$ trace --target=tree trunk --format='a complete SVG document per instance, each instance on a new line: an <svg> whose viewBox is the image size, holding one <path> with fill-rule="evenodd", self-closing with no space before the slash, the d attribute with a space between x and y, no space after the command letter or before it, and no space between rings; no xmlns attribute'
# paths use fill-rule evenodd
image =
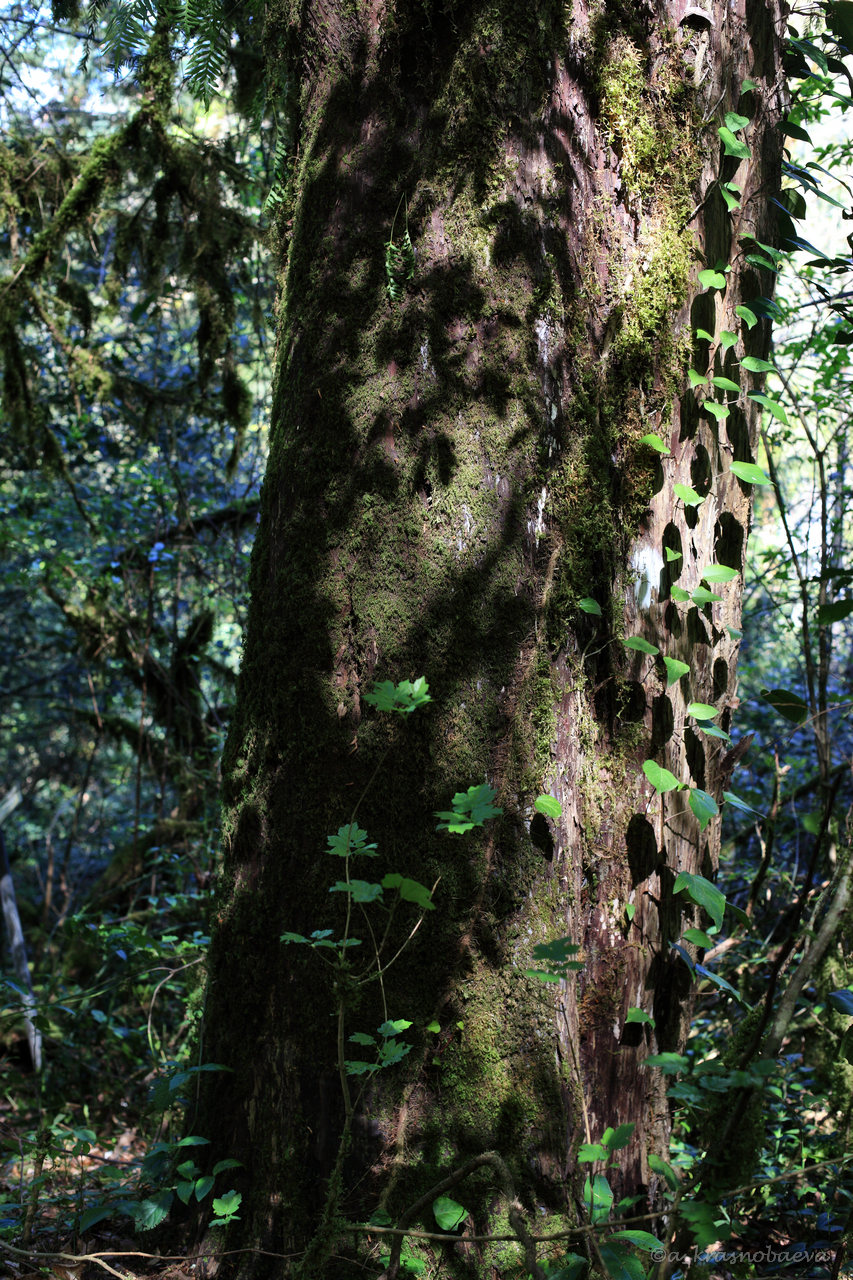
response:
<svg viewBox="0 0 853 1280"><path fill-rule="evenodd" d="M686 715L691 700L712 704L725 731L733 711L741 578L711 589L720 599L679 602L713 562L742 570L750 491L730 470L732 460L754 462L757 378L738 359L767 354L768 322L748 328L734 308L772 290L772 273L746 260L745 235L772 243L771 197L778 191L783 97L778 3L588 3L305 3L274 6L266 35L271 64L299 84L292 182L279 224L284 272L270 458L252 570L252 602L238 702L225 760L225 851L211 957L204 1055L233 1069L212 1079L201 1121L217 1155L243 1160L241 1221L230 1242L300 1256L316 1231L345 1119L333 1017L339 1000L318 951L279 943L282 932L341 931L345 895L328 893L341 863L324 855L328 835L356 816L379 849L378 878L395 871L436 887L435 906L385 980L388 1017L410 1019L408 1058L374 1077L356 1112L338 1211L361 1222L381 1203L393 1218L469 1157L494 1150L504 1159L523 1210L545 1231L579 1221L577 1145L612 1125L637 1125L610 1179L615 1193L660 1202L647 1155L667 1150L666 1080L642 1063L650 1053L682 1048L690 1015L690 969L671 947L701 914L673 885L680 870L713 877L720 842L717 817L702 831L683 790L657 795L640 769L647 758L715 797L726 783L726 747ZM503 816L471 836L437 835L435 816L458 790L489 781ZM506 1190L487 1161L453 1191L480 1232L507 1230ZM432 704L391 726L363 701L374 681L428 678ZM584 967L556 986L526 978L535 944L569 936ZM374 1032L385 1016L377 987L346 1004L345 1033ZM364 1236L332 1238L334 1264L312 1253L312 1277L350 1275L341 1257L365 1258ZM476 1275L492 1276L521 1256L517 1245L482 1245ZM689 387L688 367L739 381L741 394ZM434 1245L439 1274L471 1276L474 1262ZM728 122L750 157L725 156L719 129L728 111L749 119ZM280 1263L249 1256L243 1275L281 1274ZM540 791L560 800L559 820L533 812ZM662 655L686 662L690 672L668 686ZM700 407L702 396L732 402L725 420ZM704 286L700 270L725 267L725 289ZM691 485L706 501L685 506L672 485ZM661 650L656 658L623 645L636 636ZM663 457L641 439L651 432L670 446ZM632 1006L655 1023L625 1023Z"/></svg>

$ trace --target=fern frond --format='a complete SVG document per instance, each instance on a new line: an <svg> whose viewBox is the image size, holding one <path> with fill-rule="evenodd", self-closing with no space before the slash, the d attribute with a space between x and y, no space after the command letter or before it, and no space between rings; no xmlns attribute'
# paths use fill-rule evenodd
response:
<svg viewBox="0 0 853 1280"><path fill-rule="evenodd" d="M185 82L193 96L203 101L208 108L224 72L229 45L230 30L226 25L225 18L220 0L187 0L185 15L185 27L193 42L187 63Z"/></svg>
<svg viewBox="0 0 853 1280"><path fill-rule="evenodd" d="M147 26L156 14L156 7L147 0L130 0L130 3L119 3L114 9L108 21L104 38L103 51L107 59L116 71L135 63L144 52L148 42L148 34Z"/></svg>
<svg viewBox="0 0 853 1280"><path fill-rule="evenodd" d="M415 254L409 232L406 206L406 227L398 243L393 237L397 214L404 197L400 198L392 223L391 234L385 245L385 257L386 287L391 300L394 304L402 297L405 285L414 278Z"/></svg>

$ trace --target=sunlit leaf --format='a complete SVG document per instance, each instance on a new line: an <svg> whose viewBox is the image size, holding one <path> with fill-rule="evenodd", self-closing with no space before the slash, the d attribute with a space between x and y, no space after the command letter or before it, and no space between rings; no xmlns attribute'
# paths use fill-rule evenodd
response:
<svg viewBox="0 0 853 1280"><path fill-rule="evenodd" d="M559 818L562 813L562 808L560 802L550 795L543 794L538 796L534 802L534 807L537 811L545 816L555 819Z"/></svg>
<svg viewBox="0 0 853 1280"><path fill-rule="evenodd" d="M677 483L672 486L675 493L687 506L697 506L702 504L705 500L704 496L700 495L695 489L688 485Z"/></svg>
<svg viewBox="0 0 853 1280"><path fill-rule="evenodd" d="M788 425L787 413L781 404L764 394L757 392L748 392L748 398L754 401L770 412L773 417L774 417L784 425ZM769 483L766 479L763 483Z"/></svg>
<svg viewBox="0 0 853 1280"><path fill-rule="evenodd" d="M642 766L643 772L657 793L661 794L675 789L679 789L682 785L672 773L652 760L646 760Z"/></svg>
<svg viewBox="0 0 853 1280"><path fill-rule="evenodd" d="M667 673L667 687L688 674L690 669L688 664L680 660L664 656L664 662Z"/></svg>
<svg viewBox="0 0 853 1280"><path fill-rule="evenodd" d="M732 156L738 159L750 159L752 154L750 149L746 144L736 137L734 133L724 125L717 130L723 144L725 155Z"/></svg>
<svg viewBox="0 0 853 1280"><path fill-rule="evenodd" d="M755 464L735 461L730 464L730 468L733 474L746 483L762 485L770 485L772 482L763 470Z"/></svg>
<svg viewBox="0 0 853 1280"><path fill-rule="evenodd" d="M703 580L710 583L724 583L729 582L738 576L738 571L730 566L716 564L707 567L702 573Z"/></svg>
<svg viewBox="0 0 853 1280"><path fill-rule="evenodd" d="M735 313L742 319L749 329L755 326L758 322L758 316L748 307L744 305L740 305L735 308Z"/></svg>

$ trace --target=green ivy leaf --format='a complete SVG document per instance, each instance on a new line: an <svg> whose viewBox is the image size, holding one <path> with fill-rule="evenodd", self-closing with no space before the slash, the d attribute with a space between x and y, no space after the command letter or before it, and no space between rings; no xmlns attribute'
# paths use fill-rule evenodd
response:
<svg viewBox="0 0 853 1280"><path fill-rule="evenodd" d="M749 392L748 397L772 413L770 414L784 425L788 425L788 421L785 409L781 404L762 393L756 392Z"/></svg>
<svg viewBox="0 0 853 1280"><path fill-rule="evenodd" d="M660 1176L662 1176L671 1190L676 1191L679 1186L679 1180L674 1168L656 1154L653 1153L648 1156L649 1167Z"/></svg>
<svg viewBox="0 0 853 1280"><path fill-rule="evenodd" d="M740 305L735 308L735 313L742 319L749 330L758 323L758 316L748 307L744 305Z"/></svg>
<svg viewBox="0 0 853 1280"><path fill-rule="evenodd" d="M628 1009L625 1020L627 1024L631 1023L648 1024L654 1027L656 1022L653 1017L640 1008L632 1007Z"/></svg>
<svg viewBox="0 0 853 1280"><path fill-rule="evenodd" d="M558 819L562 813L562 808L560 802L550 795L543 794L537 797L534 803L534 808L540 813L547 817L554 819Z"/></svg>
<svg viewBox="0 0 853 1280"><path fill-rule="evenodd" d="M751 815L765 816L755 809L734 793L727 791L723 791L723 799L734 808Z"/></svg>
<svg viewBox="0 0 853 1280"><path fill-rule="evenodd" d="M728 112L725 116L725 126L735 134L745 128L749 123L749 118L738 114L734 112Z"/></svg>
<svg viewBox="0 0 853 1280"><path fill-rule="evenodd" d="M661 454L666 455L671 452L669 448L661 438L661 437L654 433L648 433L641 438L640 443L645 443Z"/></svg>
<svg viewBox="0 0 853 1280"><path fill-rule="evenodd" d="M642 1065L650 1067L657 1067L664 1075L676 1075L688 1069L689 1059L685 1056L669 1052L647 1056Z"/></svg>
<svg viewBox="0 0 853 1280"><path fill-rule="evenodd" d="M704 721L714 719L718 713L716 708L712 705L696 701L690 703L687 708L687 714L696 719Z"/></svg>
<svg viewBox="0 0 853 1280"><path fill-rule="evenodd" d="M698 328L695 332L695 337L701 340L710 342L714 341L713 335L703 328Z"/></svg>
<svg viewBox="0 0 853 1280"><path fill-rule="evenodd" d="M752 155L750 148L743 142L737 138L733 132L728 128L724 126L718 129L718 133L724 148L724 154L728 156L732 156L739 159L750 159Z"/></svg>
<svg viewBox="0 0 853 1280"><path fill-rule="evenodd" d="M732 331L722 330L720 337L720 345L723 350L726 350L736 345L738 340L738 335Z"/></svg>
<svg viewBox="0 0 853 1280"><path fill-rule="evenodd" d="M783 121L780 126L783 133L787 136L792 137L805 142L811 146L813 146L811 138L808 132L800 126L790 121Z"/></svg>
<svg viewBox="0 0 853 1280"><path fill-rule="evenodd" d="M667 674L667 687L679 680L685 675L689 673L689 665L680 660L664 656L664 662Z"/></svg>
<svg viewBox="0 0 853 1280"><path fill-rule="evenodd" d="M682 552L677 551L667 546L665 549L666 562L669 563L679 560L683 558Z"/></svg>
<svg viewBox="0 0 853 1280"><path fill-rule="evenodd" d="M732 392L739 394L741 389L738 383L729 378L722 376L716 376L712 378L713 385L718 389Z"/></svg>
<svg viewBox="0 0 853 1280"><path fill-rule="evenodd" d="M396 873L390 873L383 878L382 887L388 889L397 889L402 900L414 903L424 910L432 910L436 908L431 898L431 891L421 883Z"/></svg>
<svg viewBox="0 0 853 1280"><path fill-rule="evenodd" d="M698 788L694 788L690 790L689 805L697 820L701 830L705 830L712 819L718 814L719 810L715 800L710 794Z"/></svg>
<svg viewBox="0 0 853 1280"><path fill-rule="evenodd" d="M590 1212L590 1221L594 1223L608 1217L614 1199L612 1190L603 1174L597 1174L591 1183L589 1176L586 1178L583 1190L583 1200L585 1205Z"/></svg>
<svg viewBox="0 0 853 1280"><path fill-rule="evenodd" d="M683 934L683 938L692 944L705 949L709 949L714 945L713 940L705 931L694 928L687 928Z"/></svg>
<svg viewBox="0 0 853 1280"><path fill-rule="evenodd" d="M643 653L652 656L657 655L659 651L658 647L650 643L641 637L630 637L622 641L625 648Z"/></svg>
<svg viewBox="0 0 853 1280"><path fill-rule="evenodd" d="M686 890L689 897L709 915L719 929L721 926L726 903L725 896L720 889L702 876L682 871L677 875L673 890L675 894Z"/></svg>
<svg viewBox="0 0 853 1280"><path fill-rule="evenodd" d="M722 597L711 592L705 588L700 586L695 589L690 597L693 602L698 605L703 605L713 602L718 602L722 600Z"/></svg>
<svg viewBox="0 0 853 1280"><path fill-rule="evenodd" d="M577 602L583 612L597 616L602 616L602 611L600 605L593 599L589 597L584 597Z"/></svg>
<svg viewBox="0 0 853 1280"><path fill-rule="evenodd" d="M730 413L730 409L727 405L723 405L713 401L704 400L702 408L712 415L718 421L726 420Z"/></svg>
<svg viewBox="0 0 853 1280"><path fill-rule="evenodd" d="M732 996L739 1003L743 1003L741 996L733 986L726 980L711 970L702 965L697 963L695 967L696 973L710 981L711 983Z"/></svg>
<svg viewBox="0 0 853 1280"><path fill-rule="evenodd" d="M728 566L717 564L706 567L702 574L702 579L709 583L726 583L731 581L738 576L738 571Z"/></svg>
<svg viewBox="0 0 853 1280"><path fill-rule="evenodd" d="M650 1233L642 1230L632 1229L615 1232L611 1239L625 1240L644 1251L649 1252L653 1250L663 1249L664 1245Z"/></svg>
<svg viewBox="0 0 853 1280"><path fill-rule="evenodd" d="M731 184L723 183L720 188L721 194L727 207L728 212L732 213L740 210L741 206L739 198L731 192Z"/></svg>
<svg viewBox="0 0 853 1280"><path fill-rule="evenodd" d="M652 760L646 760L642 766L643 773L659 795L675 789L681 789L682 785L672 773Z"/></svg>
<svg viewBox="0 0 853 1280"><path fill-rule="evenodd" d="M688 377L691 387L697 387L705 385L707 381L707 375L703 375L691 368L688 372Z"/></svg>
<svg viewBox="0 0 853 1280"><path fill-rule="evenodd" d="M699 282L706 288L712 288L721 290L726 287L726 278L724 274L712 269L705 269L699 273Z"/></svg>
<svg viewBox="0 0 853 1280"><path fill-rule="evenodd" d="M690 600L690 593L676 584L673 584L670 588L670 592L672 599L678 602L686 602Z"/></svg>
<svg viewBox="0 0 853 1280"><path fill-rule="evenodd" d="M774 365L769 361L750 356L746 356L740 362L742 367L748 371L757 373L762 372L769 372L774 370Z"/></svg>
<svg viewBox="0 0 853 1280"><path fill-rule="evenodd" d="M745 254L746 261L759 268L771 271L777 271L776 264L760 254L752 253Z"/></svg>
<svg viewBox="0 0 853 1280"><path fill-rule="evenodd" d="M688 485L677 483L672 486L675 493L687 506L697 506L702 504L706 499L695 490L695 489Z"/></svg>
<svg viewBox="0 0 853 1280"><path fill-rule="evenodd" d="M773 483L761 468L755 464L735 461L730 464L730 469L734 475L746 483L762 485L769 485Z"/></svg>
<svg viewBox="0 0 853 1280"><path fill-rule="evenodd" d="M453 1199L445 1196L440 1196L433 1203L433 1212L439 1227L442 1231L449 1232L454 1230L460 1226L468 1216L468 1210Z"/></svg>
<svg viewBox="0 0 853 1280"><path fill-rule="evenodd" d="M699 731L709 736L720 739L730 744L732 740L729 734L712 723L699 721L696 726Z"/></svg>

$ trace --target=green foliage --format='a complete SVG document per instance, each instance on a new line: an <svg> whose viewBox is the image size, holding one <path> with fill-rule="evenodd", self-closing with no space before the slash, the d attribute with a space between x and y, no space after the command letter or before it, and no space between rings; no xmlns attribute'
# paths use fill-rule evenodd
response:
<svg viewBox="0 0 853 1280"><path fill-rule="evenodd" d="M395 241L394 232L397 215L404 200L402 196L395 213L389 238L385 245L385 267L387 292L392 303L396 303L402 298L406 285L413 280L415 268L415 254L408 227L408 206L406 201L405 218L405 228L399 239Z"/></svg>
<svg viewBox="0 0 853 1280"><path fill-rule="evenodd" d="M485 820L501 815L502 809L494 807L495 790L487 784L469 787L465 793L456 793L452 800L452 810L437 812L436 816L442 820L435 829L460 834L482 825Z"/></svg>

